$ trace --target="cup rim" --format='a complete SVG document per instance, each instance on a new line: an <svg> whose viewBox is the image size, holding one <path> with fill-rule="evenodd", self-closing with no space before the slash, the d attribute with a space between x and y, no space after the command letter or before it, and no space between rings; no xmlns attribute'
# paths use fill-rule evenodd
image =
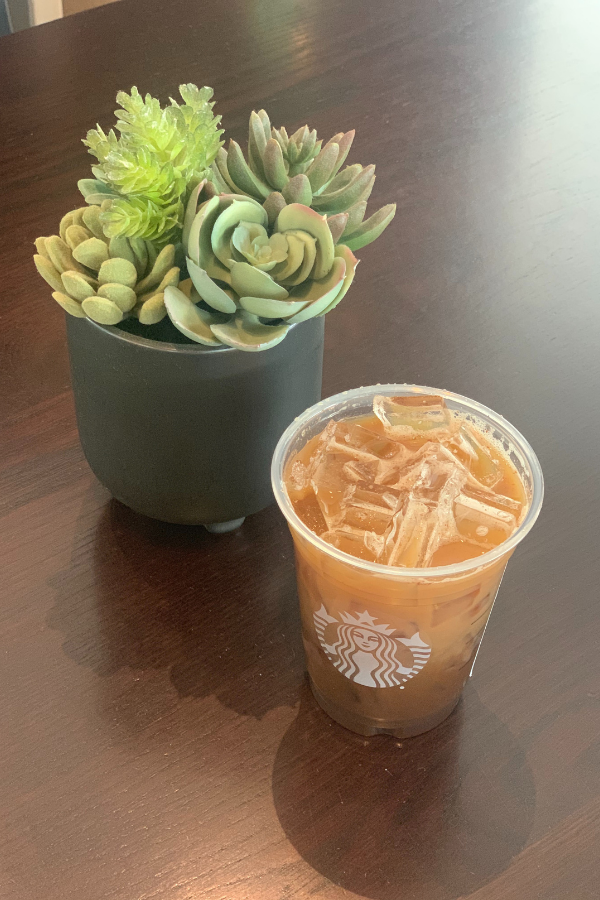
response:
<svg viewBox="0 0 600 900"><path fill-rule="evenodd" d="M505 418L484 405L462 395L446 390L411 384L380 384L361 387L336 394L322 400L308 409L291 423L281 437L274 451L271 469L272 488L278 505L290 526L323 553L343 563L387 578L428 580L453 577L484 568L506 555L529 533L539 515L544 495L544 482L540 463L533 449L525 437ZM344 552L323 540L308 528L296 514L285 489L283 478L283 471L287 449L295 435L315 419L323 418L324 425L332 416L325 420L326 413L343 402L349 402L364 396L379 394L393 395L401 392L408 393L436 394L464 406L506 434L523 454L531 472L533 486L530 505L524 520L508 539L480 556L449 565L430 568L407 568L391 566L360 559Z"/></svg>

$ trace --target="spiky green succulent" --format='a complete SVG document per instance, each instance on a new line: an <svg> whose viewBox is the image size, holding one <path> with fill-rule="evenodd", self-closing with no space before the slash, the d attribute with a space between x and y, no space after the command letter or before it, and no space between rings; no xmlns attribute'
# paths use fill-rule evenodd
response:
<svg viewBox="0 0 600 900"><path fill-rule="evenodd" d="M165 304L172 322L181 332L193 340L209 346L224 344L246 351L264 350L282 341L291 325L329 312L340 302L351 284L358 261L348 247L342 244L335 246L334 237L325 217L306 206L294 203L285 206L271 225L265 209L258 201L245 195L227 194L208 197L200 184L190 198L183 233L188 272L194 287L189 297L175 287L165 289Z"/></svg>
<svg viewBox="0 0 600 900"><path fill-rule="evenodd" d="M207 176L221 143L220 116L213 115L212 88L198 89L193 83L179 87L183 104L171 99L171 106L161 110L160 102L148 94L143 99L135 86L130 93L119 92L116 99L122 109L116 111L118 136L112 128L107 135L99 125L88 132L84 143L99 162L92 169L95 179L81 179L78 185L87 202L97 204L107 199L113 201L102 212L102 222L107 235L141 238L161 243L177 238L177 229L181 227L185 201L190 190Z"/></svg>
<svg viewBox="0 0 600 900"><path fill-rule="evenodd" d="M58 235L38 238L35 243L37 251L34 260L39 273L54 290L53 297L66 312L77 317L87 317L104 325L115 325L127 317L136 316L142 324L153 325L165 317L164 291L169 286L178 287L180 270L175 264L175 247L171 243L160 250L151 242L138 237L106 236L102 222L103 212L102 205L91 205L66 214L61 221Z"/></svg>
<svg viewBox="0 0 600 900"><path fill-rule="evenodd" d="M247 161L238 143L230 139L228 149L219 148L212 166L214 184L221 193L245 194L263 204L272 224L285 204L299 203L329 217L335 237L353 250L360 249L378 237L393 218L396 204L386 205L364 222L367 203L375 181L375 166L350 165L343 168L355 135L354 131L336 134L323 146L316 133L305 125L289 137L285 128L272 128L267 112L261 110L250 115Z"/></svg>

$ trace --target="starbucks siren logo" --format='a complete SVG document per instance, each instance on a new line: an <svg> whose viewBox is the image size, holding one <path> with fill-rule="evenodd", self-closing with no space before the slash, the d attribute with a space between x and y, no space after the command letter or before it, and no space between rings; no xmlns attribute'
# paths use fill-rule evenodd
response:
<svg viewBox="0 0 600 900"><path fill-rule="evenodd" d="M416 675L428 661L432 649L420 637L418 630L409 638L401 637L391 638L396 630L385 624L375 624L376 620L366 611L353 616L349 613L341 613L341 622L335 617L329 615L323 603L314 616L316 633L327 656L341 673L354 682L371 687L404 687L404 683ZM413 658L413 666L405 667L397 656L402 649L401 645L409 649ZM324 636L327 627L329 635L333 631L333 639L330 644Z"/></svg>

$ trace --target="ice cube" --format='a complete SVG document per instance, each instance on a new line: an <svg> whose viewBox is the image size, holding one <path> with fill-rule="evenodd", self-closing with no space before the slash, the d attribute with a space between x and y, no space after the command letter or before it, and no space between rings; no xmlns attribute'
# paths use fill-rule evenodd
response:
<svg viewBox="0 0 600 900"><path fill-rule="evenodd" d="M390 440L384 436L376 434L360 425L350 422L336 422L335 427L330 433L326 449L331 452L343 453L355 459L369 462L370 461L390 458L398 452L399 446L396 442Z"/></svg>
<svg viewBox="0 0 600 900"><path fill-rule="evenodd" d="M516 528L516 520L514 514L493 506L465 493L460 493L454 503L454 516L458 532L463 538L480 543L485 543L490 546L496 546L508 538Z"/></svg>
<svg viewBox="0 0 600 900"><path fill-rule="evenodd" d="M344 475L343 468L348 459L341 454L332 454L324 451L319 460L311 477L311 485L329 530L334 527L342 511L342 505L345 491L349 483Z"/></svg>
<svg viewBox="0 0 600 900"><path fill-rule="evenodd" d="M372 562L379 561L385 542L383 537L358 529L333 529L320 536L326 541L338 549L353 556Z"/></svg>
<svg viewBox="0 0 600 900"><path fill-rule="evenodd" d="M384 482L403 492L413 492L413 496L424 500L437 501L440 492L450 476L464 484L469 478L468 470L441 444L428 442L415 453L410 455L404 467L400 472L395 484L388 481Z"/></svg>
<svg viewBox="0 0 600 900"><path fill-rule="evenodd" d="M467 464L474 477L484 485L490 488L494 487L502 478L502 470L499 464L493 458L489 451L480 438L476 436L475 431L467 425L462 426L457 437L457 448L470 460Z"/></svg>
<svg viewBox="0 0 600 900"><path fill-rule="evenodd" d="M423 558L422 564L426 567L430 565L434 555L439 548L445 544L454 540L458 537L454 514L454 505L464 483L465 476L460 468L444 464L441 472L438 463L438 468L433 467L434 485L436 495L432 511L433 525L428 543ZM411 494L419 499L418 485ZM427 505L432 505L431 490L428 486L427 490L430 496Z"/></svg>
<svg viewBox="0 0 600 900"><path fill-rule="evenodd" d="M309 468L299 459L295 459L290 467L286 483L288 494L292 501L303 498L310 490Z"/></svg>
<svg viewBox="0 0 600 900"><path fill-rule="evenodd" d="M422 461L420 474L411 491L411 496L424 502L431 506L438 505L441 499L450 491L454 490L454 497L458 493L466 478L458 467L453 464L429 458Z"/></svg>
<svg viewBox="0 0 600 900"><path fill-rule="evenodd" d="M494 492L483 487L474 487L471 481L463 487L462 493L471 498L502 510L513 514L517 519L523 505L517 500Z"/></svg>
<svg viewBox="0 0 600 900"><path fill-rule="evenodd" d="M428 542L435 525L435 518L430 507L421 501L410 498L407 503L405 509L398 512L394 518L393 528L386 541L385 554L385 560L389 566L416 567L421 567L426 554Z"/></svg>
<svg viewBox="0 0 600 900"><path fill-rule="evenodd" d="M309 489L309 493L307 495L293 503L295 512L308 528L315 534L320 535L327 530L328 526L316 497L313 491Z"/></svg>
<svg viewBox="0 0 600 900"><path fill-rule="evenodd" d="M402 492L410 492L421 477L423 473L423 467L427 464L423 456L419 454L415 454L408 464L399 470L396 480L392 482L391 478L385 480L385 486L394 488Z"/></svg>
<svg viewBox="0 0 600 900"><path fill-rule="evenodd" d="M363 448L381 460L389 460L397 456L399 452L402 453L406 452L405 448L397 442L391 440L384 436L375 435Z"/></svg>
<svg viewBox="0 0 600 900"><path fill-rule="evenodd" d="M401 444L396 444L396 452L391 456L379 461L375 482L384 485L395 485L412 461L415 454Z"/></svg>
<svg viewBox="0 0 600 900"><path fill-rule="evenodd" d="M351 460L343 465L343 475L349 482L354 483L365 481L370 482L374 481L377 476L378 469L378 465L377 461L366 461L360 462L356 460Z"/></svg>
<svg viewBox="0 0 600 900"><path fill-rule="evenodd" d="M336 524L339 529L358 529L378 535L384 534L391 525L393 516L399 508L400 502L400 493L388 488L362 483L348 486L343 498L340 517Z"/></svg>
<svg viewBox="0 0 600 900"><path fill-rule="evenodd" d="M397 439L434 438L450 437L454 429L454 420L442 397L430 395L417 395L392 397L377 395L373 401L373 411L383 425L385 433L388 437Z"/></svg>
<svg viewBox="0 0 600 900"><path fill-rule="evenodd" d="M342 529L348 528L357 528L377 534L383 534L391 524L392 520L392 513L389 511L371 510L349 506L342 512L341 516L337 522L338 527Z"/></svg>
<svg viewBox="0 0 600 900"><path fill-rule="evenodd" d="M354 506L369 509L378 509L389 512L395 513L399 507L401 496L400 492L387 486L383 486L365 483L359 483L349 487L346 492L345 497L346 502Z"/></svg>

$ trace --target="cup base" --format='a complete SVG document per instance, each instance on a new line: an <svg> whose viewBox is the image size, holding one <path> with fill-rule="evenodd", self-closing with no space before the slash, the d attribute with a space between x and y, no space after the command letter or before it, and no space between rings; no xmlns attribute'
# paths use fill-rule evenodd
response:
<svg viewBox="0 0 600 900"><path fill-rule="evenodd" d="M325 698L309 676L312 693L320 707L336 722L352 732L365 736L385 734L400 738L406 738L413 737L431 730L440 724L449 717L458 704L461 695L440 710L433 714L401 725L370 718L355 715L337 706L330 700Z"/></svg>

